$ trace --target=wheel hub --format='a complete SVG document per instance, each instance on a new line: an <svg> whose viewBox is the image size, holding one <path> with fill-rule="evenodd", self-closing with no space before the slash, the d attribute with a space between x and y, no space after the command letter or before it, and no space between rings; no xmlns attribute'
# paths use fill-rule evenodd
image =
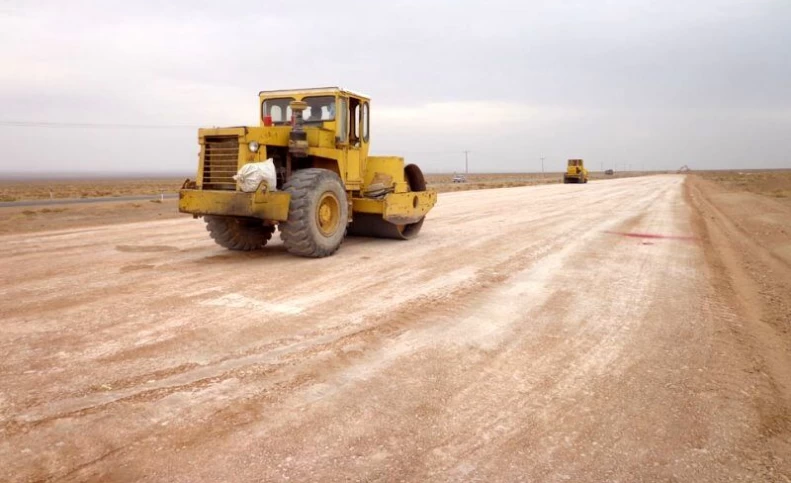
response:
<svg viewBox="0 0 791 483"><path fill-rule="evenodd" d="M340 203L333 193L327 192L322 195L319 201L316 215L319 231L325 236L332 236L338 229L340 218Z"/></svg>

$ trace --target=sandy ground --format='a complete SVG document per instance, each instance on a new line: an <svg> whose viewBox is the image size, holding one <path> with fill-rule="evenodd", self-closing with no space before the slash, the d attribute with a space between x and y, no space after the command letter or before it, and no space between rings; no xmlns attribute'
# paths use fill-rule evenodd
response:
<svg viewBox="0 0 791 483"><path fill-rule="evenodd" d="M66 178L58 179L18 178L0 178L0 202L28 200L71 199L80 198L111 197L120 197L134 195L149 195L156 196L162 193L170 193L177 192L187 176L181 177L157 178L152 177L144 178L125 177L107 178Z"/></svg>
<svg viewBox="0 0 791 483"><path fill-rule="evenodd" d="M9 234L32 233L61 229L72 229L104 225L181 218L185 215L178 213L176 199L165 198L161 200L155 193L171 191L183 183L183 179L158 180L154 179L119 179L35 181L0 182L0 219L0 235ZM430 174L426 176L430 187L439 192L460 191L559 183L563 173L520 173L486 174L470 174L467 183L451 183L452 175ZM91 204L71 204L61 196L56 196L54 201L63 203L43 206L14 206L28 201L49 201L47 189L70 195L71 199L91 198ZM150 199L133 201L115 199L106 193L112 193L117 196L138 195L151 195ZM641 172L625 172L614 175L619 178L646 175ZM95 193L105 194L102 202L96 202ZM592 178L608 178L600 173L591 173ZM16 200L4 205L3 198Z"/></svg>
<svg viewBox="0 0 791 483"><path fill-rule="evenodd" d="M128 202L110 201L100 203L21 207L0 207L0 235L42 232L59 229L67 229L88 228L102 225L130 223L180 218L184 219L185 215L178 212L177 199L166 199L162 202L158 199Z"/></svg>
<svg viewBox="0 0 791 483"><path fill-rule="evenodd" d="M194 178L194 174L166 178L142 178L126 177L106 178L24 179L4 179L0 176L0 202L9 202L30 200L71 199L105 197L109 198L136 195L146 195L157 196L163 193L176 193L188 177ZM562 172L545 173L472 173L466 176L468 182L457 184L452 183L453 174L426 173L427 184L440 191L449 191L556 183L562 181ZM648 172L634 171L619 172L607 177L601 172L591 171L590 175L592 179L627 177L644 175Z"/></svg>
<svg viewBox="0 0 791 483"><path fill-rule="evenodd" d="M0 481L576 481L791 481L791 348L787 302L789 221L781 211L762 220L761 230L780 229L778 237L752 237L743 203L704 181L669 175L597 182L442 194L418 239L408 242L352 238L331 259L307 260L288 256L277 238L264 252L230 253L212 244L201 222L187 218L2 236L0 291Z"/></svg>

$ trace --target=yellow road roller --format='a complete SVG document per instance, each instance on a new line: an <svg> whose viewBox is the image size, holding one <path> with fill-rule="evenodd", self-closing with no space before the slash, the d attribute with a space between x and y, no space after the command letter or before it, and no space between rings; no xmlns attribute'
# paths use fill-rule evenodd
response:
<svg viewBox="0 0 791 483"><path fill-rule="evenodd" d="M200 151L196 180L185 180L179 195L179 210L205 219L207 229L216 243L230 250L254 250L263 248L277 229L288 253L306 257L326 257L336 252L347 234L404 240L417 237L426 215L436 202L437 192L428 189L421 168L394 156L369 156L371 103L367 96L337 87L260 91L258 104L260 125L252 127L201 128L198 132Z"/></svg>
<svg viewBox="0 0 791 483"><path fill-rule="evenodd" d="M584 167L584 163L582 159L568 159L567 169L563 176L563 184L572 183L587 183L589 174L587 169Z"/></svg>

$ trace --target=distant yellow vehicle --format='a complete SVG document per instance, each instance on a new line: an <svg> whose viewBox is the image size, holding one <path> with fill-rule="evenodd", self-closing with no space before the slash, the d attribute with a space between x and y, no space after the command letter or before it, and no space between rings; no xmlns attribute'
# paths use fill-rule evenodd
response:
<svg viewBox="0 0 791 483"><path fill-rule="evenodd" d="M263 248L278 227L285 247L292 254L308 257L322 257L332 255L339 247L346 234L402 239L414 238L422 227L425 215L436 204L436 191L428 190L421 169L413 164L405 165L402 157L368 155L370 136L370 99L366 96L336 87L266 91L260 93L258 103L260 126L199 129L200 154L196 181L187 180L179 193L179 211L205 218L211 236L219 245L232 250L251 250ZM253 187L238 182L241 175L259 169L268 171L271 182L252 180Z"/></svg>
<svg viewBox="0 0 791 483"><path fill-rule="evenodd" d="M569 159L567 169L563 176L563 183L588 183L588 170L584 166L583 159Z"/></svg>

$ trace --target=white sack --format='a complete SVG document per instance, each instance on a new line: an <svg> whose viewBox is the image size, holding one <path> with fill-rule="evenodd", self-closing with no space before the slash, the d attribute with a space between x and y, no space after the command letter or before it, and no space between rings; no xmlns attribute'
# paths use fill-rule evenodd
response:
<svg viewBox="0 0 791 483"><path fill-rule="evenodd" d="M262 181L265 181L270 191L275 191L277 182L275 166L271 157L265 161L257 163L248 163L241 167L233 178L237 182L237 186L244 192L255 192Z"/></svg>

